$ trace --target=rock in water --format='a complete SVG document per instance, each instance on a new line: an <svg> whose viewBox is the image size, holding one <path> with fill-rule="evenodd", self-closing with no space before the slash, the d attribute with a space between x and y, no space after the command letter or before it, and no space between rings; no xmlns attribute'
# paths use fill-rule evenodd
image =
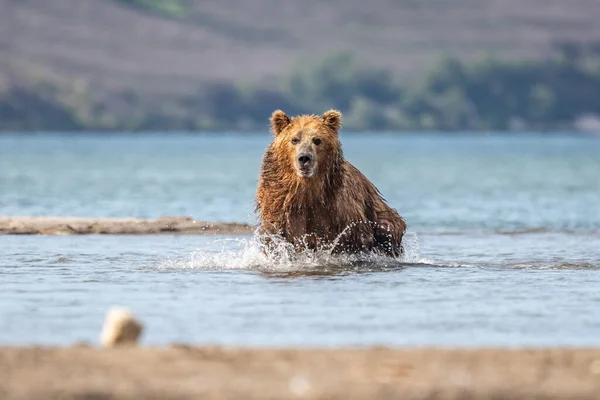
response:
<svg viewBox="0 0 600 400"><path fill-rule="evenodd" d="M112 347L124 345L135 345L140 337L143 327L141 323L137 321L129 310L124 308L112 308L108 313L106 317L101 336L101 342L104 347Z"/></svg>

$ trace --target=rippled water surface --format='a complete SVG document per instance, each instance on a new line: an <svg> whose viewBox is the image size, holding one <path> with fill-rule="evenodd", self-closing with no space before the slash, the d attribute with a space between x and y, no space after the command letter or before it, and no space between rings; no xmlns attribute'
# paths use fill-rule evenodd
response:
<svg viewBox="0 0 600 400"><path fill-rule="evenodd" d="M0 236L0 344L68 344L80 340L96 343L105 312L112 305L128 305L148 325L143 341L150 344L177 342L238 345L463 345L537 346L548 345L600 345L600 139L563 135L386 135L365 133L341 136L346 157L363 171L409 223L405 260L332 258L324 254L297 260L266 259L250 237L161 236ZM186 135L101 135L73 136L55 134L42 136L0 136L0 215L128 216L155 218L164 215L189 215L202 220L250 222L260 157L270 138L265 135L196 136Z"/></svg>

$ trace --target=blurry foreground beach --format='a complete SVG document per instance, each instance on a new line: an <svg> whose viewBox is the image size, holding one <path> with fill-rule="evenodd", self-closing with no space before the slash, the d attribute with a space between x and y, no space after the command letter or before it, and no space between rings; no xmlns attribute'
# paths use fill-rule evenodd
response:
<svg viewBox="0 0 600 400"><path fill-rule="evenodd" d="M229 349L214 347L117 348L100 350L84 346L69 348L0 348L0 398L5 399L179 399L198 398L223 399L274 399L293 398L316 399L519 399L596 399L600 394L600 349L568 349L502 350L496 349L456 350L416 349L395 350L383 348L320 350L278 349Z"/></svg>

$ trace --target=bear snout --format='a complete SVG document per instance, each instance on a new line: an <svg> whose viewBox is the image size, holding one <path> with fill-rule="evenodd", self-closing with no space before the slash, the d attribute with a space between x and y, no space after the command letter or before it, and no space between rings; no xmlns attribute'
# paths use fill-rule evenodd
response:
<svg viewBox="0 0 600 400"><path fill-rule="evenodd" d="M299 165L303 167L306 166L307 166L311 163L313 159L312 155L308 154L309 153L299 154L298 159Z"/></svg>

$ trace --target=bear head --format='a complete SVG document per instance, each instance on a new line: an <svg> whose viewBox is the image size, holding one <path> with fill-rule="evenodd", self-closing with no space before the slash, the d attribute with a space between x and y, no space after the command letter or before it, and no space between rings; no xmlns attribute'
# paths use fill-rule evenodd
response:
<svg viewBox="0 0 600 400"><path fill-rule="evenodd" d="M274 137L273 145L279 157L287 158L287 163L300 179L309 179L328 172L333 164L342 157L341 146L338 136L342 120L342 114L336 110L329 110L320 116L312 115L303 115L289 118L282 110L276 110L271 117L271 127Z"/></svg>

